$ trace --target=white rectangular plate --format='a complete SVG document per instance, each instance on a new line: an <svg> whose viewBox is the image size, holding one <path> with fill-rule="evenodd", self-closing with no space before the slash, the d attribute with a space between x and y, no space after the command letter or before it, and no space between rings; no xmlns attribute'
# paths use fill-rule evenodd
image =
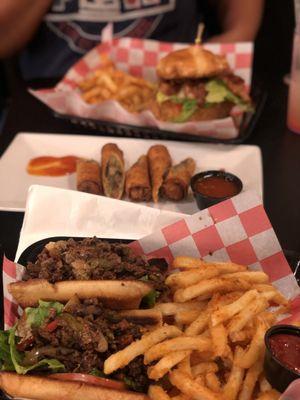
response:
<svg viewBox="0 0 300 400"><path fill-rule="evenodd" d="M124 152L125 166L127 170L142 154L146 154L150 146L157 143L166 145L171 155L174 164L179 162L188 157L194 158L196 162L196 172L214 169L223 169L240 177L243 182L245 190L252 189L262 196L263 184L261 154L260 150L257 146L243 145L228 145L146 140L142 139L130 139L113 137L28 133L19 133L14 139L0 160L0 210L13 211L24 211L28 188L33 184L37 184L76 190L76 178L75 174L59 177L31 176L26 171L26 167L30 159L40 156L60 156L73 155L100 161L100 150L105 143L112 142L117 144ZM146 203L147 205L162 209L189 214L193 214L198 211L196 203L190 191L187 199L178 203L161 200L158 204Z"/></svg>

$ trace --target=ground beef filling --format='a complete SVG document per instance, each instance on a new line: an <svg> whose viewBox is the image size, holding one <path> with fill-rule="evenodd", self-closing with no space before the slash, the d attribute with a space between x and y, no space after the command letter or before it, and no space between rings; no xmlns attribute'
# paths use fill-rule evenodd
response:
<svg viewBox="0 0 300 400"><path fill-rule="evenodd" d="M68 312L64 312L58 316L50 316L41 327L32 329L32 339L25 348L25 357L23 362L28 365L33 364L44 358L55 358L65 365L65 372L91 373L96 370L101 373L105 359L141 337L143 333L143 327L132 323L118 316L116 312L105 309L97 299L84 300L81 304L75 304L68 307ZM122 380L131 385L134 390L146 391L149 384L146 368L143 362L143 357L138 357L124 368L115 372L111 377L117 379ZM53 321L55 321L55 327L53 330Z"/></svg>
<svg viewBox="0 0 300 400"><path fill-rule="evenodd" d="M33 279L45 279L52 283L67 280L125 280L135 279L147 281L152 284L153 288L161 292L167 291L164 283L167 265L157 260L150 260L150 263L143 257L136 255L128 245L117 243L109 243L96 238L89 238L78 241L71 239L48 243L39 255L34 263L30 262L27 265L24 280Z"/></svg>

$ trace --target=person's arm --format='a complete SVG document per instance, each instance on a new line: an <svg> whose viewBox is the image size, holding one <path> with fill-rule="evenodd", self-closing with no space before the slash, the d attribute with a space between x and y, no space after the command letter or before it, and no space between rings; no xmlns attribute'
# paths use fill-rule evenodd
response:
<svg viewBox="0 0 300 400"><path fill-rule="evenodd" d="M53 0L0 0L0 58L9 57L22 48L28 43L38 28L43 17L48 10Z"/></svg>
<svg viewBox="0 0 300 400"><path fill-rule="evenodd" d="M217 0L213 1L217 9L220 20L223 33L217 36L212 37L209 41L214 42L226 42L249 41L254 40L259 29L263 13L264 4L264 0Z"/></svg>

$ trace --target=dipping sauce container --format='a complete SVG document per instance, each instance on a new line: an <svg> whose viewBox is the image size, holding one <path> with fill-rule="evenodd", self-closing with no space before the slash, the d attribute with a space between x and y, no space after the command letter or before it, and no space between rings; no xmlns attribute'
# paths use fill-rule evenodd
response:
<svg viewBox="0 0 300 400"><path fill-rule="evenodd" d="M236 176L230 173L223 171L219 171L211 170L209 171L202 172L193 176L191 180L191 187L193 191L199 209L204 209L210 206L230 198L240 193L243 187L241 180Z"/></svg>
<svg viewBox="0 0 300 400"><path fill-rule="evenodd" d="M272 386L280 392L284 392L285 390L293 380L300 378L300 328L292 325L275 325L266 332L265 339L266 350L265 354L264 367L265 374L267 379Z"/></svg>

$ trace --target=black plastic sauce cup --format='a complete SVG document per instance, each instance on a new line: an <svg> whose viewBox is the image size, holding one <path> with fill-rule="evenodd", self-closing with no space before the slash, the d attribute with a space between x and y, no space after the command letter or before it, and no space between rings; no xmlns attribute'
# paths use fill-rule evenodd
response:
<svg viewBox="0 0 300 400"><path fill-rule="evenodd" d="M219 177L231 182L235 185L237 190L234 196L240 193L243 188L243 184L241 180L236 176L230 173L224 171L216 170L208 170L210 171L205 171L197 174L192 177L191 182L191 187L198 206L199 210L205 209L211 206L233 197L233 196L216 197L205 195L196 190L196 183L201 180L211 177Z"/></svg>
<svg viewBox="0 0 300 400"><path fill-rule="evenodd" d="M292 335L300 337L300 328L292 325L275 325L268 330L265 335L265 345L266 347L264 363L264 370L266 378L273 388L274 388L280 392L284 392L290 384L293 381L300 378L300 374L284 365L274 354L271 350L270 345L270 337L274 335L281 334L285 334Z"/></svg>

